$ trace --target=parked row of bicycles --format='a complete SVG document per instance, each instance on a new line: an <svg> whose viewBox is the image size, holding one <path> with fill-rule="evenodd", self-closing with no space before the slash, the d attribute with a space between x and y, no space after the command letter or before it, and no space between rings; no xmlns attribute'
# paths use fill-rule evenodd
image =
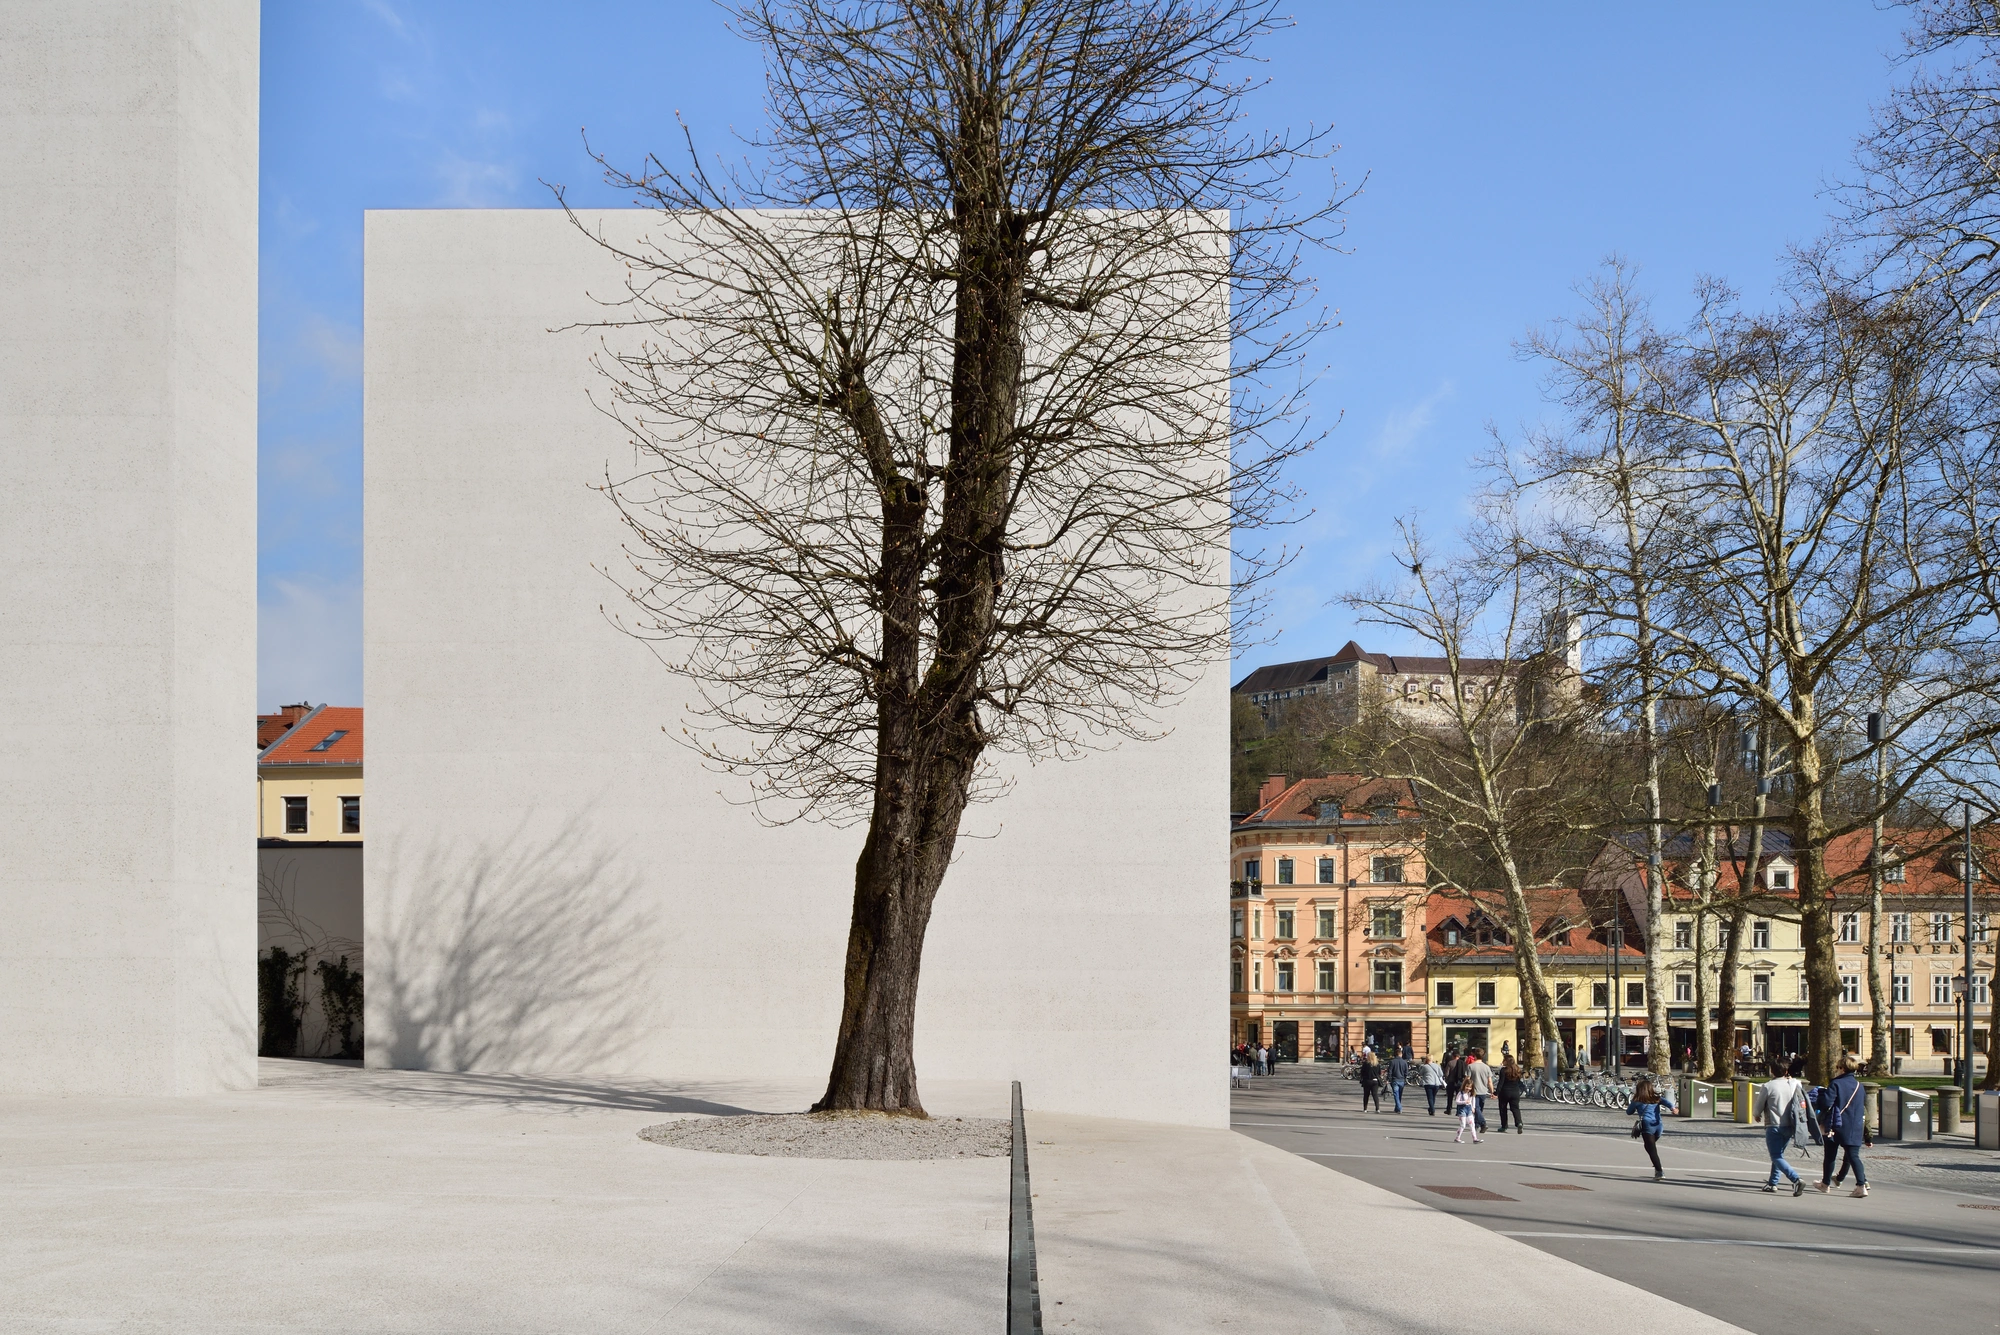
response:
<svg viewBox="0 0 2000 1335"><path fill-rule="evenodd" d="M1636 1091L1634 1085L1600 1075L1589 1079L1565 1080L1530 1077L1526 1083L1528 1097L1556 1103L1623 1110L1628 1106Z"/></svg>

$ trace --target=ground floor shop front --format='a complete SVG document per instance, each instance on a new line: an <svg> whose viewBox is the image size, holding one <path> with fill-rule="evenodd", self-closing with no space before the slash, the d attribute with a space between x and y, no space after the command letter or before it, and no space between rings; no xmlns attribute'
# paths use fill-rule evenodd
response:
<svg viewBox="0 0 2000 1335"><path fill-rule="evenodd" d="M1428 1055L1423 1009L1420 1005L1379 1005L1343 1007L1295 1006L1232 1007L1232 1044L1268 1045L1280 1061L1340 1061L1367 1046L1384 1056L1407 1047L1419 1058Z"/></svg>

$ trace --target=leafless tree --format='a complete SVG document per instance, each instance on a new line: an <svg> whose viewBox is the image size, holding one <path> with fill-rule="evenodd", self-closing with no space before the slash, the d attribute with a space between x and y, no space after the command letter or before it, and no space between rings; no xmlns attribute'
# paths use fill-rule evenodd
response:
<svg viewBox="0 0 2000 1335"><path fill-rule="evenodd" d="M687 735L711 760L748 779L763 817L867 822L855 878L839 1035L821 1108L922 1113L911 1051L922 944L968 802L991 796L995 752L1058 757L1153 732L1156 710L1220 664L1231 616L1274 559L1253 549L1226 558L1230 530L1256 530L1289 503L1279 470L1301 448L1301 351L1323 324L1300 260L1332 232L1338 189L1296 191L1289 174L1325 140L1244 131L1237 62L1281 23L1268 0L749 0L730 13L766 54L768 125L740 170L653 158L608 177L658 213L643 243L594 234L629 270L627 291L606 303L602 406L629 432L641 464L605 484L628 528L630 626L699 687L703 706Z"/></svg>
<svg viewBox="0 0 2000 1335"><path fill-rule="evenodd" d="M1583 765L1589 748L1579 744L1581 683L1570 671L1561 646L1546 646L1522 565L1479 551L1449 562L1437 562L1412 524L1403 523L1403 558L1407 579L1342 598L1358 618L1433 649L1444 659L1443 698L1432 708L1386 705L1369 711L1370 771L1381 777L1406 780L1416 792L1427 841L1476 849L1474 862L1497 877L1502 915L1512 940L1527 1029L1541 1040L1524 1054L1533 1065L1542 1065L1544 1044L1558 1041L1552 989L1539 963L1533 893L1582 869L1559 864L1574 829L1594 823L1571 806L1592 785ZM1495 886L1449 886L1454 892L1480 898Z"/></svg>

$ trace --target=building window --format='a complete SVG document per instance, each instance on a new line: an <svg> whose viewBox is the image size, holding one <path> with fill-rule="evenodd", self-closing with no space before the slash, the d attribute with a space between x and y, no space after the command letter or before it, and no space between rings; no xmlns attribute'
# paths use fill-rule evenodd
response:
<svg viewBox="0 0 2000 1335"><path fill-rule="evenodd" d="M1608 1009L1610 1004L1610 984L1603 982L1593 982L1591 986L1591 1003L1594 1010Z"/></svg>
<svg viewBox="0 0 2000 1335"><path fill-rule="evenodd" d="M1625 1007L1644 1007L1646 1003L1644 985L1644 981L1626 981L1625 986Z"/></svg>
<svg viewBox="0 0 2000 1335"><path fill-rule="evenodd" d="M1908 1028L1898 1028L1893 1031L1892 1047L1895 1054L1907 1056L1912 1054L1912 1030Z"/></svg>
<svg viewBox="0 0 2000 1335"><path fill-rule="evenodd" d="M1373 882L1385 884L1403 883L1404 878L1404 859L1400 857L1380 855L1371 858L1371 875Z"/></svg>
<svg viewBox="0 0 2000 1335"><path fill-rule="evenodd" d="M1337 990L1336 967L1334 961L1322 960L1317 963L1317 986L1319 991L1330 992Z"/></svg>
<svg viewBox="0 0 2000 1335"><path fill-rule="evenodd" d="M1239 993L1244 992L1244 974L1242 962L1238 961L1231 964L1231 991Z"/></svg>
<svg viewBox="0 0 2000 1335"><path fill-rule="evenodd" d="M1972 918L1972 929L1974 943L1983 944L1988 942L1990 927L1988 913L1975 913Z"/></svg>
<svg viewBox="0 0 2000 1335"><path fill-rule="evenodd" d="M1320 908L1317 912L1317 936L1322 939L1331 939L1336 936L1337 912L1330 908Z"/></svg>
<svg viewBox="0 0 2000 1335"><path fill-rule="evenodd" d="M283 797L284 811L284 831L288 834L304 834L308 832L308 819L307 798L302 796L296 797Z"/></svg>
<svg viewBox="0 0 2000 1335"><path fill-rule="evenodd" d="M1840 915L1838 929L1838 942L1845 944L1857 944L1860 940L1859 912L1847 912Z"/></svg>
<svg viewBox="0 0 2000 1335"><path fill-rule="evenodd" d="M361 833L360 816L360 806L361 800L359 796L344 796L340 798L342 815L342 834L357 834Z"/></svg>
<svg viewBox="0 0 2000 1335"><path fill-rule="evenodd" d="M1751 998L1753 1002L1769 1002L1771 998L1771 974L1755 974L1752 978L1752 994Z"/></svg>
<svg viewBox="0 0 2000 1335"><path fill-rule="evenodd" d="M1788 891L1793 888L1792 869L1780 867L1772 867L1767 874L1767 881L1769 888L1775 891Z"/></svg>
<svg viewBox="0 0 2000 1335"><path fill-rule="evenodd" d="M1574 1008L1574 983L1561 982L1554 985L1555 1007L1565 1009Z"/></svg>
<svg viewBox="0 0 2000 1335"><path fill-rule="evenodd" d="M1693 975L1689 973L1676 973L1674 981L1674 1000L1678 1003L1687 1003L1693 1001Z"/></svg>
<svg viewBox="0 0 2000 1335"><path fill-rule="evenodd" d="M1770 922L1759 920L1753 922L1751 936L1751 949L1766 950L1770 948L1771 942Z"/></svg>
<svg viewBox="0 0 2000 1335"><path fill-rule="evenodd" d="M1902 883L1906 881L1906 867L1902 862L1898 861L1887 866L1884 870L1883 878L1885 882L1894 883Z"/></svg>
<svg viewBox="0 0 2000 1335"><path fill-rule="evenodd" d="M1900 1005L1908 1005L1911 1000L1911 980L1909 975L1899 975L1892 977L1891 998L1894 1003Z"/></svg>
<svg viewBox="0 0 2000 1335"><path fill-rule="evenodd" d="M1281 961L1276 964L1276 990L1282 993L1288 993L1294 991L1294 966L1292 962L1286 961Z"/></svg>
<svg viewBox="0 0 2000 1335"><path fill-rule="evenodd" d="M1294 883L1294 860L1287 857L1280 857L1276 863L1277 883L1281 885L1289 885Z"/></svg>
<svg viewBox="0 0 2000 1335"><path fill-rule="evenodd" d="M1953 978L1949 975L1936 974L1931 977L1931 1002L1933 1006L1943 1006L1951 1004L1953 1000Z"/></svg>
<svg viewBox="0 0 2000 1335"><path fill-rule="evenodd" d="M1262 939L1261 920L1261 909L1253 909L1251 919L1252 939Z"/></svg>
<svg viewBox="0 0 2000 1335"><path fill-rule="evenodd" d="M1949 943L1952 938L1950 913L1932 913L1930 917L1930 941L1935 944Z"/></svg>
<svg viewBox="0 0 2000 1335"><path fill-rule="evenodd" d="M1497 983L1492 981L1480 981L1476 983L1477 995L1477 1005L1481 1007L1493 1007L1497 1005Z"/></svg>
<svg viewBox="0 0 2000 1335"><path fill-rule="evenodd" d="M1685 919L1677 919L1674 926L1674 948L1684 950L1693 948L1693 924L1691 920Z"/></svg>
<svg viewBox="0 0 2000 1335"><path fill-rule="evenodd" d="M1243 880L1247 883L1256 883L1261 880L1260 861L1255 859L1244 860L1243 867Z"/></svg>
<svg viewBox="0 0 2000 1335"><path fill-rule="evenodd" d="M1317 860L1317 883L1325 885L1335 884L1335 861L1332 857L1322 856Z"/></svg>
<svg viewBox="0 0 2000 1335"><path fill-rule="evenodd" d="M1973 1001L1976 1006L1986 1006L1990 1004L1990 992L1989 988L1990 976L1986 974L1974 974L1972 978Z"/></svg>
<svg viewBox="0 0 2000 1335"><path fill-rule="evenodd" d="M1278 909L1275 913L1275 938L1281 940L1289 940L1294 938L1294 911L1290 909Z"/></svg>
<svg viewBox="0 0 2000 1335"><path fill-rule="evenodd" d="M1438 981L1436 985L1436 1004L1441 1008L1452 1008L1455 1004L1455 984L1451 981Z"/></svg>
<svg viewBox="0 0 2000 1335"><path fill-rule="evenodd" d="M1725 950L1729 947L1733 931L1732 924L1718 923L1716 928L1717 946L1718 950Z"/></svg>
<svg viewBox="0 0 2000 1335"><path fill-rule="evenodd" d="M1373 990L1377 992L1400 992L1402 988L1402 964L1397 961L1376 960L1373 966Z"/></svg>
<svg viewBox="0 0 2000 1335"><path fill-rule="evenodd" d="M1400 906L1376 905L1371 908L1370 936L1381 938L1400 938L1403 934L1403 913Z"/></svg>
<svg viewBox="0 0 2000 1335"><path fill-rule="evenodd" d="M1242 939L1244 935L1245 917L1243 909L1239 907L1231 909L1231 939Z"/></svg>
<svg viewBox="0 0 2000 1335"><path fill-rule="evenodd" d="M1852 1005L1859 1004L1861 997L1861 981L1859 975L1841 975L1840 984L1840 1002L1845 1005Z"/></svg>
<svg viewBox="0 0 2000 1335"><path fill-rule="evenodd" d="M334 730L308 750L312 752L325 752L329 750L348 734L348 730Z"/></svg>
<svg viewBox="0 0 2000 1335"><path fill-rule="evenodd" d="M1252 960L1252 991L1262 993L1262 978L1261 959Z"/></svg>
<svg viewBox="0 0 2000 1335"><path fill-rule="evenodd" d="M1908 943L1911 938L1910 914L1903 912L1890 914L1890 940L1895 943Z"/></svg>

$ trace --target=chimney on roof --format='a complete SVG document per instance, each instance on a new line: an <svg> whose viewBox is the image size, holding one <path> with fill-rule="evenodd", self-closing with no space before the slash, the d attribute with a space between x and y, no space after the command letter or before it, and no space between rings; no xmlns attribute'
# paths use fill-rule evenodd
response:
<svg viewBox="0 0 2000 1335"><path fill-rule="evenodd" d="M1259 808L1268 804L1283 793L1290 785L1288 776L1284 774L1273 774L1268 777L1259 790L1257 804Z"/></svg>

